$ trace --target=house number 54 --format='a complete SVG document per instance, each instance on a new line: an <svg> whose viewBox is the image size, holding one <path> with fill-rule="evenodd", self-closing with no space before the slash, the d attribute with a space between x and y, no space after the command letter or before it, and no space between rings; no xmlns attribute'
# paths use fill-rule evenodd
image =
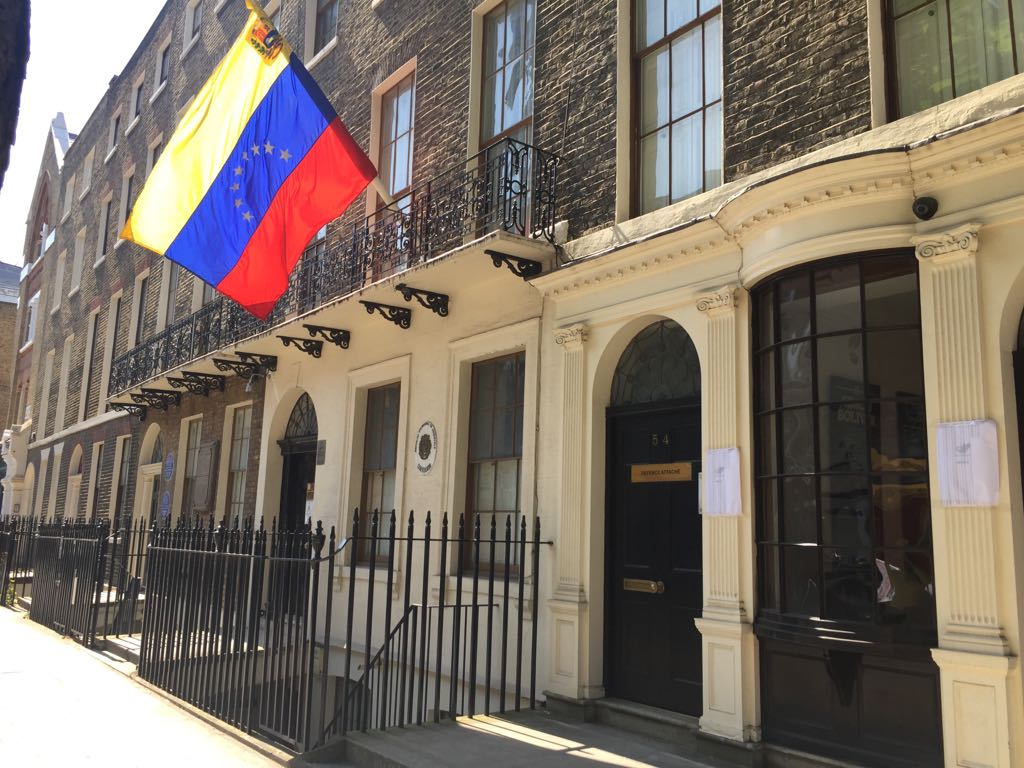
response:
<svg viewBox="0 0 1024 768"><path fill-rule="evenodd" d="M670 445L670 439L668 434L659 434L655 433L651 435L651 445L654 446L663 445L667 446Z"/></svg>

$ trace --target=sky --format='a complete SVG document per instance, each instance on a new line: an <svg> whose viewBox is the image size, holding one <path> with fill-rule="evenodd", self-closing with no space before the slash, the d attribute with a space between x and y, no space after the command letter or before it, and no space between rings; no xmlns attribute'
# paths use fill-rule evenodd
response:
<svg viewBox="0 0 1024 768"><path fill-rule="evenodd" d="M0 191L0 231L5 233L0 249L0 261L21 265L26 221L40 161L51 122L58 112L63 112L69 132L78 133L107 89L110 79L125 67L165 0L98 0L88 3L65 0L33 0L31 8L30 57L22 92L16 139L11 151L11 160Z"/></svg>

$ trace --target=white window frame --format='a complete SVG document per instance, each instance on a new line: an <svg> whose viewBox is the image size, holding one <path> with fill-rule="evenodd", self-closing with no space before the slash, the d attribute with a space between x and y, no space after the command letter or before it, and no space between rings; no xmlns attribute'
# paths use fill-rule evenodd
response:
<svg viewBox="0 0 1024 768"><path fill-rule="evenodd" d="M203 25L202 12L201 6L204 0L187 0L185 8L182 38L185 42L180 58L184 59L201 38ZM193 26L197 7L200 8L200 27L193 35Z"/></svg>
<svg viewBox="0 0 1024 768"><path fill-rule="evenodd" d="M104 406L109 395L109 380L114 350L116 343L116 332L119 326L118 319L122 310L122 302L123 290L118 290L109 298L105 332L104 347L99 396L99 406L97 410L97 415L102 414L105 410Z"/></svg>
<svg viewBox="0 0 1024 768"><path fill-rule="evenodd" d="M218 515L223 516L228 514L227 501L230 478L232 442L234 437L234 419L236 411L245 407L253 408L252 417L256 416L254 401L250 399L226 406L224 415L221 444L223 456L221 456L218 465L217 487L215 507ZM250 428L250 452L255 442L258 450L259 433ZM247 473L253 471L251 464L247 469Z"/></svg>
<svg viewBox="0 0 1024 768"><path fill-rule="evenodd" d="M71 272L70 287L68 293L69 298L80 292L83 270L85 247L85 243L87 231L84 226L76 235L74 243L73 259Z"/></svg>
<svg viewBox="0 0 1024 768"><path fill-rule="evenodd" d="M382 128L382 114L383 96L391 90L399 83L412 73L414 77L414 89L413 122L416 116L415 106L416 86L415 78L417 63L417 58L413 57L396 70L371 91L371 110L369 156L376 168L380 160L380 148ZM383 205L383 201L374 189L369 189L366 198L366 216L370 216ZM415 136L415 121L412 128ZM415 163L413 163L413 172L415 172Z"/></svg>
<svg viewBox="0 0 1024 768"><path fill-rule="evenodd" d="M100 214L98 222L100 228L97 235L97 239L96 254L94 262L94 267L98 266L104 262L107 254L112 250L109 243L109 217L108 207L112 207L112 202L113 192L107 192L100 205ZM104 251L104 240L107 239L107 247Z"/></svg>
<svg viewBox="0 0 1024 768"><path fill-rule="evenodd" d="M67 181L65 185L64 196L64 203L61 216L61 224L68 219L72 211L72 206L74 198L76 179L76 174L72 174Z"/></svg>
<svg viewBox="0 0 1024 768"><path fill-rule="evenodd" d="M520 352L525 352L523 420L523 437L520 482L520 515L532 525L536 514L536 447L538 416L539 338L540 327L538 319L530 319L518 323L449 343L450 397L447 443L452 449L448 454L448 465L439 508L449 509L454 520L466 511L470 411L472 387L472 364Z"/></svg>
<svg viewBox="0 0 1024 768"><path fill-rule="evenodd" d="M52 380L53 370L55 363L56 347L48 352L45 361L40 400L39 426L38 433L40 437L46 437L46 426L48 418L51 398L50 393L52 386Z"/></svg>
<svg viewBox="0 0 1024 768"><path fill-rule="evenodd" d="M67 416L67 404L68 384L71 365L71 360L75 335L71 334L65 339L62 352L61 367L55 414L55 433L61 432L65 427Z"/></svg>
<svg viewBox="0 0 1024 768"><path fill-rule="evenodd" d="M53 300L50 311L51 315L55 314L60 308L62 300L63 288L63 282L67 252L63 250L58 256L56 265L53 289Z"/></svg>
<svg viewBox="0 0 1024 768"><path fill-rule="evenodd" d="M95 160L95 146L88 151L82 167L82 188L79 194L79 200L83 200L91 188L92 184L92 180L93 168Z"/></svg>
<svg viewBox="0 0 1024 768"><path fill-rule="evenodd" d="M151 106L159 96L163 93L166 88L171 76L171 65L172 57L169 50L172 42L172 36L168 35L158 49L155 63L153 85L154 89L152 94L149 99ZM161 65L165 51L168 53L168 70L166 79L161 82Z"/></svg>
<svg viewBox="0 0 1024 768"><path fill-rule="evenodd" d="M23 352L29 349L33 345L38 318L40 298L41 293L38 289L28 301L26 309L26 317L25 322L27 325L25 335L25 340L20 347L19 352Z"/></svg>
<svg viewBox="0 0 1024 768"><path fill-rule="evenodd" d="M137 190L138 181L134 178L136 174L136 167L133 163L123 174L122 181L119 208L118 222L114 247L117 248L121 243L126 242L120 237L123 231L127 220L129 209L129 192L128 188L129 180L132 180L132 185Z"/></svg>
<svg viewBox="0 0 1024 768"><path fill-rule="evenodd" d="M368 390L396 383L400 384L396 465L395 472L394 505L396 510L404 510L404 482L406 471L407 452L403 448L407 443L411 370L411 355L408 354L348 372L347 420L351 426L350 453L346 468L348 474L343 486L347 507L346 530L350 530L352 525L351 512L361 505L367 396ZM328 509L315 509L314 516L328 514ZM365 569L369 562L357 565L361 569ZM314 495L314 506L318 500Z"/></svg>
<svg viewBox="0 0 1024 768"><path fill-rule="evenodd" d="M107 163L113 156L119 144L121 128L120 121L122 117L121 107L118 107L111 116L108 129L108 150L104 162Z"/></svg>
<svg viewBox="0 0 1024 768"><path fill-rule="evenodd" d="M133 84L130 97L130 121L125 130L125 136L129 135L139 123L143 112L145 101L143 94L142 96L145 82L145 77L141 75Z"/></svg>
<svg viewBox="0 0 1024 768"><path fill-rule="evenodd" d="M319 50L314 49L315 44L317 0L305 0L305 23L304 48L306 65L307 69L311 69L326 57L338 45L338 32L336 27L334 36ZM341 14L340 0L336 0L339 5L339 23Z"/></svg>
<svg viewBox="0 0 1024 768"><path fill-rule="evenodd" d="M153 155L158 145L161 147L161 154L163 150L163 134L161 133L152 138L148 145L147 152L147 162L145 176L148 178L152 171L158 158Z"/></svg>
<svg viewBox="0 0 1024 768"><path fill-rule="evenodd" d="M131 325L129 326L128 335L129 342L127 348L132 350L139 342L138 333L140 313L144 312L144 308L139 300L139 296L142 283L150 277L150 270L147 269L136 275L134 283L131 314Z"/></svg>
<svg viewBox="0 0 1024 768"><path fill-rule="evenodd" d="M86 338L82 366L82 378L80 389L78 417L77 422L84 422L87 412L87 399L88 383L92 373L92 360L94 356L95 334L102 331L98 320L101 308L97 308L88 315ZM97 409L97 414L102 413L102 400Z"/></svg>

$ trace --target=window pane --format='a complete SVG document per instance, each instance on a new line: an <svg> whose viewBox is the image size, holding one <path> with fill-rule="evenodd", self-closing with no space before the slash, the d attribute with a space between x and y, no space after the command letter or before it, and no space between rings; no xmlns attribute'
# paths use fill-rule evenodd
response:
<svg viewBox="0 0 1024 768"><path fill-rule="evenodd" d="M868 332L867 337L867 369L869 392L872 397L924 396L921 342L920 331L914 330Z"/></svg>
<svg viewBox="0 0 1024 768"><path fill-rule="evenodd" d="M864 400L863 371L863 336L859 333L846 335L819 338L817 342L818 388L818 400L822 402L843 402L853 400Z"/></svg>
<svg viewBox="0 0 1024 768"><path fill-rule="evenodd" d="M676 123L672 127L671 168L672 180L672 201L678 201L699 193L703 190L703 137L702 114L698 112L692 116Z"/></svg>
<svg viewBox="0 0 1024 768"><path fill-rule="evenodd" d="M820 409L820 447L822 471L849 472L865 471L867 467L867 435L865 409L864 403L846 403L837 405L825 406Z"/></svg>
<svg viewBox="0 0 1024 768"><path fill-rule="evenodd" d="M494 415L494 440L491 454L496 457L507 457L515 455L515 409L498 409Z"/></svg>
<svg viewBox="0 0 1024 768"><path fill-rule="evenodd" d="M511 62L505 69L504 91L503 98L503 122L502 127L513 125L523 119L524 115L523 108L523 94L525 58L519 57Z"/></svg>
<svg viewBox="0 0 1024 768"><path fill-rule="evenodd" d="M701 28L697 27L674 41L671 47L671 102L672 120L677 119L694 111L703 105L702 36Z"/></svg>
<svg viewBox="0 0 1024 768"><path fill-rule="evenodd" d="M790 474L810 473L815 470L814 453L814 435L812 409L807 408L784 410L782 417L783 472Z"/></svg>
<svg viewBox="0 0 1024 768"><path fill-rule="evenodd" d="M695 19L697 14L697 4L696 0L667 0L666 7L667 22L666 27L666 34L669 34Z"/></svg>
<svg viewBox="0 0 1024 768"><path fill-rule="evenodd" d="M475 498L474 507L475 511L493 511L494 507L495 475L495 462L485 462L473 465L475 476L474 482L475 492Z"/></svg>
<svg viewBox="0 0 1024 768"><path fill-rule="evenodd" d="M871 404L872 420L871 438L872 468L876 471L923 471L927 469L927 452L924 407L920 401L884 401Z"/></svg>
<svg viewBox="0 0 1024 768"><path fill-rule="evenodd" d="M868 259L863 262L865 314L868 327L903 325L919 325L919 310L918 283L916 267L912 257L889 257L887 258Z"/></svg>
<svg viewBox="0 0 1024 768"><path fill-rule="evenodd" d="M887 473L873 477L872 492L874 507L875 544L890 547L930 548L931 537L930 516L930 501L926 475L902 473L898 474Z"/></svg>
<svg viewBox="0 0 1024 768"><path fill-rule="evenodd" d="M851 264L846 266L816 270L814 279L815 283L817 333L859 328L862 322L860 292L860 270L858 264Z"/></svg>
<svg viewBox="0 0 1024 768"><path fill-rule="evenodd" d="M757 298L757 336L761 348L774 342L774 295L773 291L769 289L761 293Z"/></svg>
<svg viewBox="0 0 1024 768"><path fill-rule="evenodd" d="M818 517L814 479L805 477L789 477L782 480L782 508L784 512L784 519L782 529L782 540L791 543L818 543Z"/></svg>
<svg viewBox="0 0 1024 768"><path fill-rule="evenodd" d="M409 154L411 138L409 134L405 134L398 139L394 146L392 189L391 191L395 192L406 189L410 184L409 172L410 160Z"/></svg>
<svg viewBox="0 0 1024 768"><path fill-rule="evenodd" d="M761 550L761 580L762 608L766 610L777 610L779 606L779 594L780 590L779 577L778 549L774 546L763 546Z"/></svg>
<svg viewBox="0 0 1024 768"><path fill-rule="evenodd" d="M506 6L506 53L509 61L521 55L523 51L526 33L525 26L525 3L521 0L517 2L509 2Z"/></svg>
<svg viewBox="0 0 1024 768"><path fill-rule="evenodd" d="M641 116L640 127L641 133L646 134L669 121L669 48L666 46L644 58L641 62Z"/></svg>
<svg viewBox="0 0 1024 768"><path fill-rule="evenodd" d="M780 387L782 405L790 405L806 403L812 401L812 387L811 342L805 341L785 345L778 348L780 375Z"/></svg>
<svg viewBox="0 0 1024 768"><path fill-rule="evenodd" d="M784 578L785 589L783 607L785 613L808 616L819 616L820 609L818 548L812 547L799 547L790 546L780 548Z"/></svg>
<svg viewBox="0 0 1024 768"><path fill-rule="evenodd" d="M496 486L495 509L502 511L516 511L518 507L518 482L519 460L514 459L497 462L496 470Z"/></svg>
<svg viewBox="0 0 1024 768"><path fill-rule="evenodd" d="M493 136L501 130L502 101L500 94L502 76L500 72L495 75L487 78L484 83L481 115L482 123L482 134L485 139Z"/></svg>
<svg viewBox="0 0 1024 768"><path fill-rule="evenodd" d="M758 536L761 541L772 542L779 540L779 520L777 490L778 480L764 480L761 485L761 495L760 500L762 512L758 521Z"/></svg>
<svg viewBox="0 0 1024 768"><path fill-rule="evenodd" d="M722 70L721 49L721 16L717 15L704 24L704 57L705 91L704 102L709 103L719 100L721 96Z"/></svg>
<svg viewBox="0 0 1024 768"><path fill-rule="evenodd" d="M707 12L712 9L717 8L720 4L720 0L701 0L700 7L700 11L702 14Z"/></svg>
<svg viewBox="0 0 1024 768"><path fill-rule="evenodd" d="M800 275L780 282L777 287L779 304L781 341L809 335L811 326L810 319L809 281L807 275Z"/></svg>
<svg viewBox="0 0 1024 768"><path fill-rule="evenodd" d="M705 113L705 143L704 160L705 164L704 177L704 189L709 190L721 185L723 180L722 167L723 158L722 139L722 106L720 102L707 109Z"/></svg>
<svg viewBox="0 0 1024 768"><path fill-rule="evenodd" d="M877 600L881 621L899 630L903 628L931 628L935 626L933 563L930 554L915 552L904 552L897 550L885 550L877 554L876 566L880 577L877 589Z"/></svg>
<svg viewBox="0 0 1024 768"><path fill-rule="evenodd" d="M669 155L668 140L669 132L666 128L641 140L641 205L643 213L665 206L669 201L668 189L669 177Z"/></svg>
<svg viewBox="0 0 1024 768"><path fill-rule="evenodd" d="M760 384L758 392L758 409L763 411L776 407L775 388L775 368L774 364L775 356L775 351L768 351L760 354L759 373Z"/></svg>
<svg viewBox="0 0 1024 768"><path fill-rule="evenodd" d="M1010 35L1009 10L1006 0L980 2L976 0L949 0L950 22L955 74L955 91L958 96L1013 75L1013 53Z"/></svg>
<svg viewBox="0 0 1024 768"><path fill-rule="evenodd" d="M901 115L909 115L953 97L948 51L947 29L945 23L945 2L930 3L911 13L895 20L894 26L900 111Z"/></svg>
<svg viewBox="0 0 1024 768"><path fill-rule="evenodd" d="M870 547L872 543L870 524L870 513L871 497L867 479L862 476L834 476L826 475L821 478L821 491L822 543L845 547Z"/></svg>
<svg viewBox="0 0 1024 768"><path fill-rule="evenodd" d="M854 550L826 549L822 552L824 581L824 618L854 621L869 621L873 619L876 586L879 580L870 550Z"/></svg>
<svg viewBox="0 0 1024 768"><path fill-rule="evenodd" d="M763 475L773 475L778 473L777 453L776 449L778 444L776 426L777 415L773 414L761 417L760 422L759 449L759 456L760 460L759 473Z"/></svg>
<svg viewBox="0 0 1024 768"><path fill-rule="evenodd" d="M523 104L522 108L524 117L532 116L533 112L534 82L534 62L535 54L534 49L530 48L525 55L525 66L523 76ZM521 139L526 141L526 136Z"/></svg>
<svg viewBox="0 0 1024 768"><path fill-rule="evenodd" d="M664 0L636 0L636 24L637 36L636 45L637 49L643 49L661 39L664 35Z"/></svg>

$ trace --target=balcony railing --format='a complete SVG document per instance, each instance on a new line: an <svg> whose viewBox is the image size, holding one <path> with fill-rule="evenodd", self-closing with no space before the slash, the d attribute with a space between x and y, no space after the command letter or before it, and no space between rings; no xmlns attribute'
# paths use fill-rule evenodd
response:
<svg viewBox="0 0 1024 768"><path fill-rule="evenodd" d="M109 393L119 394L162 373L275 326L292 314L301 314L458 247L467 239L500 230L526 236L540 236L553 243L558 157L527 144L508 138L421 186L351 227L351 236L332 245L316 244L307 250L291 276L289 286L266 322L257 320L232 300L220 296L117 358L112 364Z"/></svg>

